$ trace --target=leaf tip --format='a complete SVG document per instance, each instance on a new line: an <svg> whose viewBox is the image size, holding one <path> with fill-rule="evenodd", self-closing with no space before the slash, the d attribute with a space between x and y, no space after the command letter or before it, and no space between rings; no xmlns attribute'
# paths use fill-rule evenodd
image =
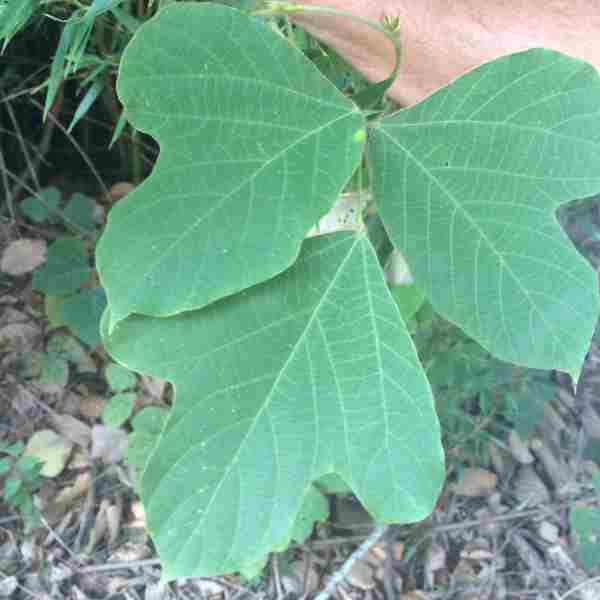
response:
<svg viewBox="0 0 600 600"><path fill-rule="evenodd" d="M576 394L577 392L577 388L579 380L581 373L581 367L579 367L566 371L566 373L570 376L571 380L573 389L573 393Z"/></svg>

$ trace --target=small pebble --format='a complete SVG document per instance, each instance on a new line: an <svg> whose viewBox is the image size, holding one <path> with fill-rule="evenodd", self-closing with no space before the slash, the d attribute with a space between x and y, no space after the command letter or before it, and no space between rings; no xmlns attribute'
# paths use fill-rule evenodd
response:
<svg viewBox="0 0 600 600"><path fill-rule="evenodd" d="M508 437L508 446L513 457L521 464L529 464L533 463L535 459L528 446L520 437L516 431L512 430Z"/></svg>
<svg viewBox="0 0 600 600"><path fill-rule="evenodd" d="M375 586L374 574L372 568L365 562L360 560L354 563L354 564L346 576L346 580L354 587L364 590L368 590L374 588Z"/></svg>
<svg viewBox="0 0 600 600"><path fill-rule="evenodd" d="M538 533L543 540L549 543L553 544L557 542L559 538L559 527L556 525L548 521L542 521L538 527Z"/></svg>

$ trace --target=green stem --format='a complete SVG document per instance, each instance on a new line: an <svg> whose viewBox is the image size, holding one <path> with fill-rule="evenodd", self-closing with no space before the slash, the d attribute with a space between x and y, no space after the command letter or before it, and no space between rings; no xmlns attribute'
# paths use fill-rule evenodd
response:
<svg viewBox="0 0 600 600"><path fill-rule="evenodd" d="M351 12L324 6L296 4L289 2L280 2L275 1L266 3L266 7L252 11L248 14L252 16L272 17L285 16L296 13L313 13L352 18L355 21L366 25L377 32L382 34L393 44L395 52L395 65L390 77L391 80L390 87L398 76L401 62L401 49L400 40L396 29L388 29L383 23L362 17Z"/></svg>

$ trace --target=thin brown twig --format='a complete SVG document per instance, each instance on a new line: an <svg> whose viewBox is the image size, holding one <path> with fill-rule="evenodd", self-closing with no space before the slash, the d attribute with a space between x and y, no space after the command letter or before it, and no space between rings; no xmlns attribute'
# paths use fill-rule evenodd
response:
<svg viewBox="0 0 600 600"><path fill-rule="evenodd" d="M5 169L4 173L14 181L20 182L23 189L27 191L52 214L56 215L62 219L66 225L70 227L83 237L89 237L92 233L86 230L76 223L64 215L63 211L56 209L48 204L44 198L35 190L27 184L9 169ZM27 228L35 230L32 226Z"/></svg>
<svg viewBox="0 0 600 600"><path fill-rule="evenodd" d="M360 560L369 550L373 546L384 536L389 526L379 525L375 530L350 556L343 565L333 576L329 581L325 589L316 596L315 600L327 600L335 593L337 588L345 579L348 573L356 562Z"/></svg>
<svg viewBox="0 0 600 600"><path fill-rule="evenodd" d="M50 526L45 518L41 516L41 521L44 526L47 530L52 539L54 539L69 555L72 559L77 560L77 556L75 554L67 545L54 529Z"/></svg>
<svg viewBox="0 0 600 600"><path fill-rule="evenodd" d="M45 157L49 150L53 135L55 126L54 121L49 121L44 127L44 131L38 147L38 152L34 161L28 162L28 168L24 170L19 178L17 183L10 193L13 198L17 197L23 188L23 182L26 181L26 175L28 171L30 172L34 181L36 187L39 189L39 180L38 182L36 171L41 163L45 160Z"/></svg>
<svg viewBox="0 0 600 600"><path fill-rule="evenodd" d="M37 600L42 600L42 597L26 587L18 583L16 583L16 587ZM10 576L8 575L2 571L0 571L0 576L6 579Z"/></svg>
<svg viewBox="0 0 600 600"><path fill-rule="evenodd" d="M386 600L394 600L397 594L394 590L392 577L393 573L392 554L392 536L388 535L385 539L385 548L384 571L383 584L384 582L384 589Z"/></svg>
<svg viewBox="0 0 600 600"><path fill-rule="evenodd" d="M29 152L24 142L24 138L12 107L11 103L6 103L6 109L15 132L17 139L25 160L30 176L34 183L35 187L39 190L40 187L37 175L37 165L34 166L33 162L30 157ZM16 194L12 195L16 197Z"/></svg>
<svg viewBox="0 0 600 600"><path fill-rule="evenodd" d="M16 221L16 215L14 207L14 199L11 192L8 182L8 176L6 172L7 171L3 153L0 148L0 171L2 175L2 181L7 205L8 209L9 215L13 221Z"/></svg>
<svg viewBox="0 0 600 600"><path fill-rule="evenodd" d="M50 111L47 116L54 121L56 126L68 139L81 156L84 161L90 170L90 171L99 184L106 199L109 198L110 194L108 189L90 158L73 136L72 136L60 122ZM31 101L42 113L44 109L42 105L37 101L32 99Z"/></svg>
<svg viewBox="0 0 600 600"><path fill-rule="evenodd" d="M118 570L134 569L148 567L160 566L161 564L160 559L143 559L145 560L131 561L125 561L88 566L77 569L76 574L87 574L101 572L106 572Z"/></svg>
<svg viewBox="0 0 600 600"><path fill-rule="evenodd" d="M494 523L541 516L545 516L553 510L560 510L571 507L576 500L572 500L564 501L564 502L546 505L536 509L528 509L492 517L461 522L462 523L436 525L429 528L429 534L447 532L474 527L479 527ZM576 501L585 504L592 504L597 503L600 499L595 495L590 498L583 498Z"/></svg>
<svg viewBox="0 0 600 600"><path fill-rule="evenodd" d="M565 600L571 596L585 587L591 584L600 582L600 577L595 577L584 581L572 588L562 596L558 600Z"/></svg>
<svg viewBox="0 0 600 600"><path fill-rule="evenodd" d="M274 552L271 557L271 564L273 572L276 593L277 595L277 600L281 600L284 597L281 581L279 570L278 559L278 555Z"/></svg>

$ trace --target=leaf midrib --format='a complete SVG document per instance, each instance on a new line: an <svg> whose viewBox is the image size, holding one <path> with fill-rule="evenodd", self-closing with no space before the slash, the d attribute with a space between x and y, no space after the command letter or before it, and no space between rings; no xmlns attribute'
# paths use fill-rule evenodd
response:
<svg viewBox="0 0 600 600"><path fill-rule="evenodd" d="M283 364L264 402L252 420L247 432L241 441L238 449L230 461L205 508L203 514L197 525L190 533L187 540L180 549L177 556L185 552L186 545L194 536L196 531L204 526L205 521L211 509L213 503L217 497L222 486L229 476L233 467L238 461L240 455L257 425L260 418L268 408L283 375L292 361L305 339L329 294L335 286L340 275L344 270L349 259L352 255L356 246L361 239L357 236L343 259L313 311L297 341L292 347L287 358ZM170 517L162 524L163 528L168 527ZM171 468L178 464L187 453L186 452ZM149 503L147 510L151 511ZM176 513L172 512L171 517Z"/></svg>
<svg viewBox="0 0 600 600"><path fill-rule="evenodd" d="M478 223L438 178L433 175L427 167L416 158L412 152L391 135L381 126L378 130L389 139L393 145L397 147L425 173L428 178L434 181L436 185L452 203L457 211L460 211L486 244L495 256L496 255L501 265L512 278L529 301L531 306L536 312L553 338L557 348L561 348L560 340L557 337L554 330L547 321L535 302L533 301L529 292L504 259L501 253L496 249ZM486 339L485 345L482 340L484 346L488 344Z"/></svg>
<svg viewBox="0 0 600 600"><path fill-rule="evenodd" d="M149 277L156 268L163 262L176 246L177 246L198 227L214 213L223 207L233 196L255 180L262 172L280 158L291 151L295 147L311 137L319 134L327 128L344 119L356 116L355 112L346 113L306 133L268 159L263 165L226 194L182 232L161 254L138 278L140 282L137 287L131 286L132 294L137 294L145 279ZM197 304L192 304L188 302L175 311L161 316L172 316L189 309L196 308Z"/></svg>

